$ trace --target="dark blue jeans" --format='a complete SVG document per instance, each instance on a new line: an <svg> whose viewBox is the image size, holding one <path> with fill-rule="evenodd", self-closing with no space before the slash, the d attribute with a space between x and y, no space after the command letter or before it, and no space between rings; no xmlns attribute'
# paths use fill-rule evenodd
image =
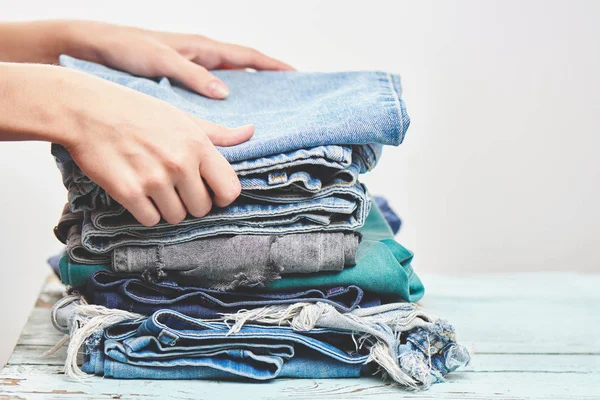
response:
<svg viewBox="0 0 600 400"><path fill-rule="evenodd" d="M386 198L381 196L374 196L373 200L377 205L384 216L387 222L390 226L394 235L398 233L401 227L402 221L392 208L390 207Z"/></svg>
<svg viewBox="0 0 600 400"><path fill-rule="evenodd" d="M379 305L380 301L377 297L371 294L365 294L362 289L356 286L339 287L323 290L312 289L299 292L263 293L255 291L249 292L226 292L200 288L179 286L178 283L165 281L157 283L149 283L135 276L118 275L107 271L100 271L95 273L88 284L84 294L89 303L107 307L120 309L145 315L150 315L158 310L166 308L176 311L191 317L204 319L219 318L221 313L231 313L244 308L248 309L274 305L292 304L301 302L312 303L321 302L330 304L343 313L351 311L359 306L364 307Z"/></svg>

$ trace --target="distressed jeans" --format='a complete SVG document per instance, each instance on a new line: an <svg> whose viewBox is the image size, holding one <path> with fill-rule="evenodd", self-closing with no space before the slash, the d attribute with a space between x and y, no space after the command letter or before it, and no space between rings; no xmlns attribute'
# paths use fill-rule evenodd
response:
<svg viewBox="0 0 600 400"><path fill-rule="evenodd" d="M204 322L170 310L161 310L144 320L118 324L106 330L103 339L94 347L88 346L87 354L84 358L83 371L107 377L127 379L221 379L242 378L256 380L268 380L280 377L307 378L325 378L358 377L368 359L367 355L348 350L355 348L351 333L318 328L306 333L298 333L287 327L247 325L232 334L227 325L219 322Z"/></svg>
<svg viewBox="0 0 600 400"><path fill-rule="evenodd" d="M309 332L316 328L349 331L371 340L370 357L396 382L413 387L427 387L434 383L442 381L445 375L469 363L470 355L467 349L456 342L456 333L453 327L446 321L427 313L416 305L409 303L392 303L366 308L358 308L346 313L322 302L316 303L299 303L291 305L275 305L223 315L224 321L234 321L232 332L237 331L247 322L281 326L288 325L298 332Z"/></svg>
<svg viewBox="0 0 600 400"><path fill-rule="evenodd" d="M101 271L94 274L87 286L82 292L89 303L115 309L120 309L144 315L148 315L165 308L182 313L191 317L208 319L219 318L224 313L234 313L241 309L251 309L274 305L287 305L297 303L313 303L320 302L328 304L342 312L348 312L360 307L369 307L379 305L380 301L375 294L367 294L358 286L336 287L324 290L312 289L297 292L263 293L255 291L220 291L180 285L174 282L149 283L137 277L119 275L106 271Z"/></svg>
<svg viewBox="0 0 600 400"><path fill-rule="evenodd" d="M412 302L417 301L424 295L424 288L422 283L412 267L413 254L393 239L393 233L380 210L374 204L365 224L361 229L362 240L358 247L356 254L356 265L345 268L338 272L322 272L310 274L298 274L282 275L281 279L273 281L258 289L263 292L299 292L309 289L327 289L337 287L357 286L368 292L376 293L388 301L396 301L400 300ZM60 259L61 279L63 283L73 286L85 285L97 270L111 270L111 264L82 265L73 263L65 256ZM166 277L170 280L178 280L185 281L186 277L174 273ZM231 284L231 280L222 279L218 286ZM213 281L220 277L212 276ZM153 275L146 278L154 280ZM198 282L197 286L205 286Z"/></svg>
<svg viewBox="0 0 600 400"><path fill-rule="evenodd" d="M117 321L99 330L95 326L103 326L98 316L98 306L79 306L71 310L75 314L71 319L71 337L79 338L70 342L68 363L74 363L77 349L84 345L84 372L118 378L173 379L194 379L243 378L265 380L280 377L317 378L358 376L362 373L380 371L386 378L413 389L426 388L434 383L442 381L445 375L468 364L470 357L468 350L456 342L456 333L450 324L427 313L414 304L396 303L367 308L358 308L348 313L341 312L329 304L319 302L270 306L223 315L223 322L196 319L172 310L160 310L148 317L121 311L101 312L102 318ZM91 331L86 326L92 319L95 324Z"/></svg>

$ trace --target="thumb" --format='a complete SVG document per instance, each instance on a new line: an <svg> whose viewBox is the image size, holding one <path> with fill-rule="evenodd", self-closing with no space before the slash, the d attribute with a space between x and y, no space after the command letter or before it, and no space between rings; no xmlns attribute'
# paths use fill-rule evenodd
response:
<svg viewBox="0 0 600 400"><path fill-rule="evenodd" d="M253 135L255 130L252 124L234 128L230 128L197 118L198 117L193 117L194 120L203 130L214 146L233 146L248 141Z"/></svg>

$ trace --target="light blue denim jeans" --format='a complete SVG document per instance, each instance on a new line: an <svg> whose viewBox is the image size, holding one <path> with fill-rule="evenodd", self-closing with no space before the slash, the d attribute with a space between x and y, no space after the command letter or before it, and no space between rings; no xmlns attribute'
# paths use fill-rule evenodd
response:
<svg viewBox="0 0 600 400"><path fill-rule="evenodd" d="M219 149L239 174L242 182L242 197L230 207L223 210L215 209L200 222L194 219L186 220L183 225L174 229L166 223L146 231L119 205L115 204L80 171L64 148L54 144L52 150L61 170L72 210L89 210L83 228L81 244L90 251L103 254L120 245L137 244L147 239L153 244L171 244L219 234L255 233L260 234L279 234L325 230L354 230L362 225L368 212L368 197L364 187L357 182L357 175L373 168L380 156L383 145L397 145L401 143L409 123L401 93L399 76L379 72L315 73L275 72L214 71L232 89L232 96L225 101L212 100L171 84L167 78L155 80L137 77L93 63L61 56L61 65L88 73L158 98L194 115L228 126L253 123L257 131L252 139L237 146Z"/></svg>
<svg viewBox="0 0 600 400"><path fill-rule="evenodd" d="M382 72L307 73L276 71L251 72L231 70L213 71L215 75L225 82L231 90L231 94L226 101L210 99L174 85L166 78L151 79L138 77L97 64L62 55L59 62L63 66L85 72L165 101L195 116L226 126L234 127L253 123L256 129L253 138L247 142L236 146L219 148L224 157L232 163L250 160L263 163L262 157L286 154L298 150L330 145L361 145L365 144L400 145L410 122L401 95L400 76Z"/></svg>
<svg viewBox="0 0 600 400"><path fill-rule="evenodd" d="M324 185L333 182L352 184L356 183L359 173L367 172L374 167L381 153L381 145L351 146L323 146L295 151L290 154L283 154L255 160L244 161L231 164L238 175L242 188L242 196L253 198L252 194L267 193L269 198L276 202L286 201L285 195L290 192L302 194L306 197L321 190ZM53 144L52 151L63 178L63 182L68 191L68 198L71 211L88 211L98 208L104 208L116 204L105 191L89 179L78 167L64 147Z"/></svg>
<svg viewBox="0 0 600 400"><path fill-rule="evenodd" d="M236 321L232 326L232 333L241 328L246 321L261 324L288 325L298 332L310 332L316 328L352 332L362 339L370 339L369 347L371 360L376 362L384 372L396 382L413 387L427 387L434 383L443 381L445 375L470 363L470 355L467 349L456 342L456 332L451 324L428 313L414 303L391 303L365 308L357 308L349 312L341 312L328 304L318 303L299 303L292 305L273 305L224 315L224 321Z"/></svg>
<svg viewBox="0 0 600 400"><path fill-rule="evenodd" d="M300 334L287 327L247 325L235 333L229 333L229 326L220 322L204 322L170 310L160 310L145 320L120 323L106 330L102 341L89 348L84 359L83 371L113 378L176 379L196 379L243 378L257 380L268 380L279 377L310 378L358 377L368 361L368 355L344 350L355 348L351 333L325 329L314 329L307 333Z"/></svg>
<svg viewBox="0 0 600 400"><path fill-rule="evenodd" d="M318 302L269 306L222 315L223 322L193 318L175 311L165 309L157 311L149 317L133 314L101 330L88 330L87 339L69 348L69 353L80 345L84 344L84 372L116 378L189 379L243 378L265 380L281 377L310 378L355 377L365 373L381 372L385 378L414 389L425 388L434 383L443 381L445 375L469 363L470 357L468 350L456 342L456 332L450 324L409 303L395 303L366 308L358 308L348 313L339 312L333 305ZM98 314L98 307L88 311L89 306L80 306L64 311L76 313L68 319L72 336L79 329L86 329L89 313ZM109 318L111 313L100 312Z"/></svg>

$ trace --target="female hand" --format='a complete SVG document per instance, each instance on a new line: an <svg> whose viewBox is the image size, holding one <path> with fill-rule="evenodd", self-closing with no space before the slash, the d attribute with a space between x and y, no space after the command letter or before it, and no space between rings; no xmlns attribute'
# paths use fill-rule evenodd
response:
<svg viewBox="0 0 600 400"><path fill-rule="evenodd" d="M227 206L239 196L241 187L235 171L213 145L231 146L248 140L254 133L253 125L231 129L196 118L162 101L132 90L83 73L59 67L29 64L0 63L0 117L0 140L46 140L64 145L84 173L133 214L140 223L150 227L159 222L161 216L169 223L176 224L183 220L188 212L196 217L201 217L210 211L212 204L221 207ZM213 191L212 199L206 184Z"/></svg>
<svg viewBox="0 0 600 400"><path fill-rule="evenodd" d="M229 92L225 84L207 70L212 69L251 68L258 70L294 70L291 66L247 47L216 41L201 35L160 32L99 22L59 20L0 24L0 61L57 63L59 54L66 54L145 77L165 76L176 79L200 94L217 99L226 98Z"/></svg>
<svg viewBox="0 0 600 400"><path fill-rule="evenodd" d="M81 82L73 86L74 98L82 98L87 93L97 94L83 106L76 102L64 104L80 124L75 131L80 133L66 140L65 145L77 164L88 177L106 190L108 194L130 211L139 222L147 226L156 225L162 216L169 223L176 224L182 221L188 212L195 217L201 217L209 212L213 203L222 208L233 202L240 195L241 187L235 171L214 146L231 146L248 140L254 133L253 125L230 129L192 116L166 103L126 88L104 82L99 79L91 79L81 74ZM213 191L212 199L206 184Z"/></svg>
<svg viewBox="0 0 600 400"><path fill-rule="evenodd" d="M229 93L226 85L207 70L219 68L253 68L259 70L292 70L291 66L246 47L219 42L199 35L158 32L91 21L41 21L37 22L0 23L0 121L0 140L44 140L62 144L67 148L83 172L132 213L139 222L148 226L158 223L161 216L168 222L175 224L181 221L188 212L197 218L206 215L213 203L222 208L234 201L242 190L234 170L214 147L235 145L249 139L255 130L252 126L230 129L195 118L161 101L123 87L83 74L50 66L1 63L5 61L21 63L57 63L59 54L67 54L142 76L165 76L176 79L197 92L211 98L224 99ZM211 199L206 183L214 194Z"/></svg>

